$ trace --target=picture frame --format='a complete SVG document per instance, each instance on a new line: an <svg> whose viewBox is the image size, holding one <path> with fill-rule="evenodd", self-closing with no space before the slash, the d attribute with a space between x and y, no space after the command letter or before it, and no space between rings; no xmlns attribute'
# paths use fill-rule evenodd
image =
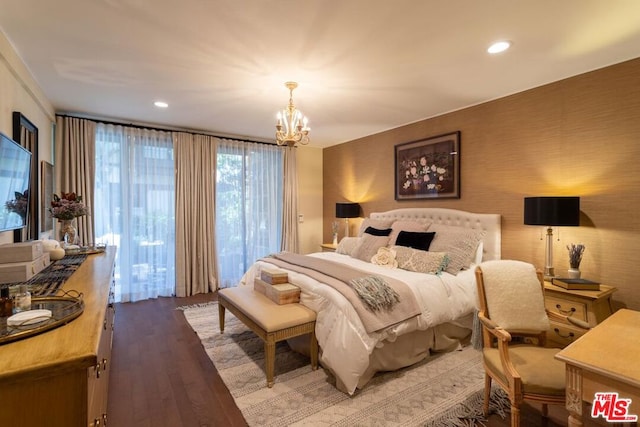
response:
<svg viewBox="0 0 640 427"><path fill-rule="evenodd" d="M48 209L51 205L53 194L54 170L52 164L46 161L41 161L41 184L40 188L41 192L40 197L41 202L40 205L40 232L45 233L54 230L54 220Z"/></svg>
<svg viewBox="0 0 640 427"><path fill-rule="evenodd" d="M437 199L450 198L460 198L460 130L449 133L401 144L395 145L395 200Z"/></svg>

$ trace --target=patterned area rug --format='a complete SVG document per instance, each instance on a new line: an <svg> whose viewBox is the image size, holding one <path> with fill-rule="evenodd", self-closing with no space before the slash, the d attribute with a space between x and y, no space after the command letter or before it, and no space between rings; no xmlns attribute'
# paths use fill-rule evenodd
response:
<svg viewBox="0 0 640 427"><path fill-rule="evenodd" d="M308 358L290 349L286 342L279 343L276 350L275 385L270 389L266 387L262 341L227 310L225 320L225 334L220 334L217 302L193 307L181 307L187 320L199 337L205 349L231 393L236 403L250 426L365 426L466 426L485 425L481 414L483 381L483 371L479 352L469 346L462 350L434 356L409 368L377 375L361 390L351 397L337 390L332 375L321 368L312 372ZM508 401L500 390L493 390L492 410L504 417Z"/></svg>

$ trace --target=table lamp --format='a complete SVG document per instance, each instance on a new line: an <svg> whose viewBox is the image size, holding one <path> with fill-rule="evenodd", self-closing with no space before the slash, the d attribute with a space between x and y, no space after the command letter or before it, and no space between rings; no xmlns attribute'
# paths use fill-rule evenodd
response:
<svg viewBox="0 0 640 427"><path fill-rule="evenodd" d="M537 225L547 227L544 276L547 281L554 277L553 258L552 247L553 231L552 227L557 226L579 226L580 212L580 198L571 196L567 197L524 197L524 225Z"/></svg>
<svg viewBox="0 0 640 427"><path fill-rule="evenodd" d="M360 216L360 205L357 203L336 203L336 218L345 218L345 237L349 237L349 218L356 218Z"/></svg>

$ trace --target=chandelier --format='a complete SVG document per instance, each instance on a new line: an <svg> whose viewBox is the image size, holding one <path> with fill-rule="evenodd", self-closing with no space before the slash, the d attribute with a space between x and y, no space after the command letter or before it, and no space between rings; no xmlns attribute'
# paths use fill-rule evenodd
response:
<svg viewBox="0 0 640 427"><path fill-rule="evenodd" d="M309 143L309 139L308 134L310 129L307 125L309 120L298 110L294 107L292 96L293 90L299 85L295 82L286 82L285 87L289 88L290 94L289 103L287 107L277 114L276 135L276 141L278 145L285 145L294 146L298 143L305 145Z"/></svg>

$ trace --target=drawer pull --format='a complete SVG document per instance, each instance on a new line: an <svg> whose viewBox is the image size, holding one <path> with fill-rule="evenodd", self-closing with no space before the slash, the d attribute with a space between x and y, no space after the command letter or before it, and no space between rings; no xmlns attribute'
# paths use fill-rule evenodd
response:
<svg viewBox="0 0 640 427"><path fill-rule="evenodd" d="M576 308L575 307L571 307L570 310L563 310L561 305L560 304L556 304L556 308L560 313L565 315L570 316L576 312Z"/></svg>
<svg viewBox="0 0 640 427"><path fill-rule="evenodd" d="M96 378L98 379L100 378L101 368L101 364L99 363L95 366Z"/></svg>
<svg viewBox="0 0 640 427"><path fill-rule="evenodd" d="M102 416L103 420L103 426L106 427L107 425L107 414L105 413L104 412Z"/></svg>
<svg viewBox="0 0 640 427"><path fill-rule="evenodd" d="M572 340L576 337L575 336L573 332L569 332L567 335L563 335L561 334L559 329L558 328L554 328L554 332L560 337L564 339L568 339Z"/></svg>
<svg viewBox="0 0 640 427"><path fill-rule="evenodd" d="M101 424L101 422L99 418L95 418L97 419L94 419L94 423L92 424L96 427L99 427Z"/></svg>
<svg viewBox="0 0 640 427"><path fill-rule="evenodd" d="M102 363L102 369L105 370L107 369L107 359L105 358L103 358Z"/></svg>

